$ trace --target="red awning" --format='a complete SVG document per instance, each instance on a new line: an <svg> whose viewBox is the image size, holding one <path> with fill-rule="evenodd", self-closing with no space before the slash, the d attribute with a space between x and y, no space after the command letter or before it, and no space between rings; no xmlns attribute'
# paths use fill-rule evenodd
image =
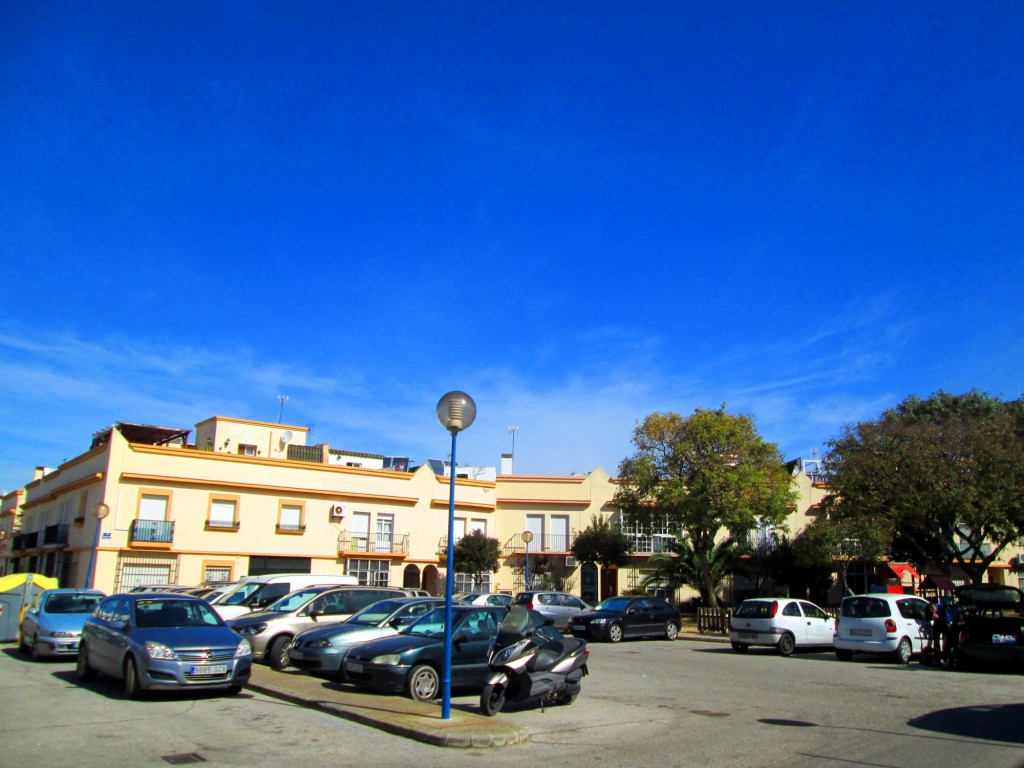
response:
<svg viewBox="0 0 1024 768"><path fill-rule="evenodd" d="M895 574L896 578L902 581L904 575L910 575L914 580L919 581L921 578L920 574L909 564L903 563L888 563L884 565Z"/></svg>
<svg viewBox="0 0 1024 768"><path fill-rule="evenodd" d="M921 589L936 589L951 592L955 589L955 584L947 577L943 575L930 575L925 577L921 584Z"/></svg>

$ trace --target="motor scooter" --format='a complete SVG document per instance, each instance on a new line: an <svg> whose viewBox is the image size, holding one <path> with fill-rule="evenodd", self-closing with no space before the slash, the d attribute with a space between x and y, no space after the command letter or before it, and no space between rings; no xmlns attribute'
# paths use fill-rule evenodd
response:
<svg viewBox="0 0 1024 768"><path fill-rule="evenodd" d="M585 640L563 637L548 621L544 623L537 613L534 619L525 607L517 605L512 607L500 626L497 634L488 651L488 664L491 670L481 694L480 707L485 716L495 716L508 701L515 702L540 701L542 709L548 704L570 705L581 691L581 678L588 674L587 663L590 651Z"/></svg>

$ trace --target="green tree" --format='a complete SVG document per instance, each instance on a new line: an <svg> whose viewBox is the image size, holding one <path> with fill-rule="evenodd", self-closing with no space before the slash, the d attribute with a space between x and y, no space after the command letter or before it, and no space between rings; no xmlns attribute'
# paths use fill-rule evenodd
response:
<svg viewBox="0 0 1024 768"><path fill-rule="evenodd" d="M607 519L594 514L589 526L577 534L570 547L572 554L579 562L599 565L607 568L621 566L628 562L630 546L629 538L619 530L613 527Z"/></svg>
<svg viewBox="0 0 1024 768"><path fill-rule="evenodd" d="M501 546L497 539L487 537L480 529L473 529L471 533L461 538L453 547L454 567L455 572L473 575L474 587L478 589L482 586L482 575L487 572L496 573L500 568Z"/></svg>
<svg viewBox="0 0 1024 768"><path fill-rule="evenodd" d="M708 554L706 564L702 565L698 556L688 541L681 539L665 543L663 552L653 555L647 563L653 569L643 580L641 585L645 588L654 587L665 587L674 594L680 587L687 586L699 592L705 605L714 606L713 596L724 581L737 570L745 550L735 539L728 538L717 543ZM713 587L710 597L705 594L705 573L710 573Z"/></svg>
<svg viewBox="0 0 1024 768"><path fill-rule="evenodd" d="M886 554L891 538L890 521L873 517L851 518L845 519L832 516L826 512L813 522L796 538L795 547L797 563L813 571L826 567L838 570L840 584L844 594L854 594L848 585L848 573L850 562L865 562L875 564ZM822 509L830 508L827 502Z"/></svg>
<svg viewBox="0 0 1024 768"><path fill-rule="evenodd" d="M629 561L630 539L617 528L612 526L608 519L593 514L590 525L576 535L570 547L572 554L580 563L601 566L601 596L614 593L613 582L609 580L608 570L625 564Z"/></svg>
<svg viewBox="0 0 1024 768"><path fill-rule="evenodd" d="M1008 545L1024 537L1024 404L1021 400L1005 402L977 391L954 395L939 391L926 399L913 396L882 414L880 418L847 428L831 445L824 464L830 476L829 514L834 520L883 520L893 549L913 556L907 558L921 566L931 561L948 574L958 564L976 584Z"/></svg>
<svg viewBox="0 0 1024 768"><path fill-rule="evenodd" d="M636 453L622 461L619 468L621 486L614 499L631 521L651 529L666 523L689 542L700 570L701 597L711 605L717 585L712 568L712 554L721 538L742 539L756 527L781 527L786 516L795 508L796 495L777 446L761 439L750 416L728 414L724 405L718 410L698 409L687 418L671 412L650 414L634 431L632 442Z"/></svg>

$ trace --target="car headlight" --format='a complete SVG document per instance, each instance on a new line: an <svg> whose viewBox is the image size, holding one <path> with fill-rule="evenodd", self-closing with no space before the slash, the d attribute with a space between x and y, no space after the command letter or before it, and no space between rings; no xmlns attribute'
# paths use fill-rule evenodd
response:
<svg viewBox="0 0 1024 768"><path fill-rule="evenodd" d="M50 633L50 636L56 638L71 638L78 637L80 633L68 631L56 631Z"/></svg>
<svg viewBox="0 0 1024 768"><path fill-rule="evenodd" d="M267 626L267 623L257 623L259 624L250 625L237 629L236 631L245 636L256 635L266 630Z"/></svg>
<svg viewBox="0 0 1024 768"><path fill-rule="evenodd" d="M166 660L173 660L177 659L177 655L175 651L166 645L152 641L148 641L145 645L145 651L148 656L153 659Z"/></svg>
<svg viewBox="0 0 1024 768"><path fill-rule="evenodd" d="M236 658L248 657L252 655L252 650L248 641L243 639L236 649L234 656Z"/></svg>
<svg viewBox="0 0 1024 768"><path fill-rule="evenodd" d="M593 619L591 623L595 625L603 625L607 623L607 619L603 618L595 618L597 619Z"/></svg>
<svg viewBox="0 0 1024 768"><path fill-rule="evenodd" d="M374 664L388 666L396 666L400 664L401 658L400 654L389 654L378 656L372 659L371 663Z"/></svg>
<svg viewBox="0 0 1024 768"><path fill-rule="evenodd" d="M308 647L315 648L326 648L332 646L331 640L325 638L323 639L308 641L304 644Z"/></svg>

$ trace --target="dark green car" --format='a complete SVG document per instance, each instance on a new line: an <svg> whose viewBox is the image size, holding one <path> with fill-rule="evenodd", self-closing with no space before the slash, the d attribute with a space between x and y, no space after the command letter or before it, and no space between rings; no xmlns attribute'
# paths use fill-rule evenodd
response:
<svg viewBox="0 0 1024 768"><path fill-rule="evenodd" d="M346 682L385 693L405 693L415 700L430 701L440 695L444 653L444 606L429 612L395 635L354 646L345 657L344 668ZM503 606L452 606L453 618L451 688L470 692L480 692L488 675L487 652L507 611Z"/></svg>

